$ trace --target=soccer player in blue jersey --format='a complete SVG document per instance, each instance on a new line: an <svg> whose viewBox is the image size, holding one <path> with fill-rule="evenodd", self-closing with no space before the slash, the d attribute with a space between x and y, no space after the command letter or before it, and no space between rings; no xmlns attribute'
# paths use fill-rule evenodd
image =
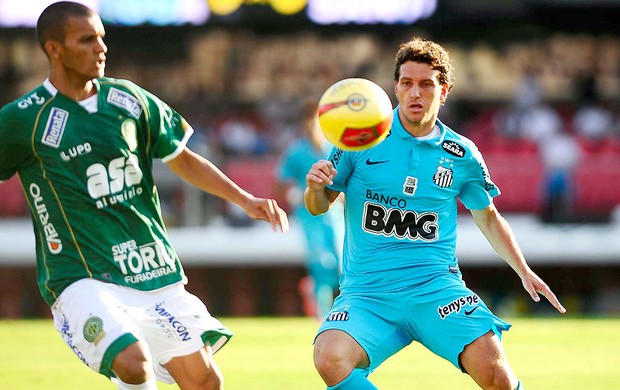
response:
<svg viewBox="0 0 620 390"><path fill-rule="evenodd" d="M31 211L36 243L38 285L42 296L51 307L56 328L67 345L85 365L115 381L121 390L157 390L156 380L177 384L183 389L223 390L223 378L213 356L233 335L222 323L211 315L203 303L185 289L187 279L179 258L170 241L164 224L152 169L154 158L162 159L179 176L203 190L239 205L250 217L267 221L284 232L288 229L287 216L273 199L257 198L240 188L208 160L188 149L187 142L194 131L181 115L155 96L130 81L104 77L107 48L104 43L105 29L99 16L89 8L74 2L57 2L46 8L37 21L37 37L51 64L49 78L29 93L0 109L0 181L18 174Z"/></svg>
<svg viewBox="0 0 620 390"><path fill-rule="evenodd" d="M322 134L318 122L316 101L310 99L305 104L302 120L303 134L285 149L276 168L276 175L278 191L286 196L295 217L303 231L306 245L306 267L310 281L310 291L303 291L302 294L308 294L312 304L307 305L313 312L309 314L322 318L330 309L338 289L338 284L340 273L340 259L342 250L343 228L343 217L342 202L338 202L327 212L319 216L313 216L306 210L303 200L303 194L306 184L306 174L313 163L320 159L327 157L330 151L330 145ZM303 290L306 286L303 282L300 286Z"/></svg>
<svg viewBox="0 0 620 390"><path fill-rule="evenodd" d="M526 291L538 302L542 294L562 314L565 310L552 291L529 267L508 225L491 200L501 192L492 181L481 154L473 143L438 120L438 113L453 85L452 66L447 51L437 43L418 38L400 45L395 58L394 88L398 101L390 134L384 142L366 151L350 152L334 149L328 160L320 160L313 165L306 176L305 205L313 215L325 213L341 192L345 194L345 236L340 294L318 330L314 350L315 366L329 389L354 390L377 389L366 377L380 364L413 341L417 341L467 374L483 389L511 390L524 388L508 364L501 342L501 334L512 326L494 315L477 294L466 287L462 279L455 253L457 218L457 198L469 209L475 222L494 249L518 274Z"/></svg>

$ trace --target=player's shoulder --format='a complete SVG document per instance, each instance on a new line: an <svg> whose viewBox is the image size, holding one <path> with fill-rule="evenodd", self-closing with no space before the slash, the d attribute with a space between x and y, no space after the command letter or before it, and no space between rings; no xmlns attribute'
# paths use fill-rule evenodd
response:
<svg viewBox="0 0 620 390"><path fill-rule="evenodd" d="M100 78L96 79L101 86L110 87L117 86L115 87L130 88L141 88L139 85L132 81L127 79L110 77L105 76Z"/></svg>
<svg viewBox="0 0 620 390"><path fill-rule="evenodd" d="M472 157L476 158L480 153L475 143L471 139L452 129L448 126L440 122L439 125L442 129L443 134L441 146L448 153L461 158L468 157Z"/></svg>
<svg viewBox="0 0 620 390"><path fill-rule="evenodd" d="M109 77L103 77L95 80L98 85L100 93L104 95L105 100L110 104L127 110L132 115L138 119L144 110L148 105L149 98L145 90L137 84L129 80Z"/></svg>
<svg viewBox="0 0 620 390"><path fill-rule="evenodd" d="M132 81L127 79L108 77L102 77L95 80L99 83L101 90L105 91L114 90L121 90L125 92L135 96L143 94L146 91L141 86Z"/></svg>
<svg viewBox="0 0 620 390"><path fill-rule="evenodd" d="M2 122L4 123L11 120L15 120L21 122L27 122L28 117L34 121L37 114L53 96L43 85L40 85L0 108L0 116Z"/></svg>

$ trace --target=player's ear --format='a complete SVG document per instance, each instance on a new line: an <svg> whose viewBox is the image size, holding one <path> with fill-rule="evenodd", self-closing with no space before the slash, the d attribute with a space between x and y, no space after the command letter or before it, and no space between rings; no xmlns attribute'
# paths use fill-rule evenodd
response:
<svg viewBox="0 0 620 390"><path fill-rule="evenodd" d="M57 59L60 57L61 51L61 43L55 40L51 39L45 42L44 47L45 51L50 59Z"/></svg>
<svg viewBox="0 0 620 390"><path fill-rule="evenodd" d="M440 102L442 106L444 105L448 94L449 90L447 85L442 85L440 96Z"/></svg>

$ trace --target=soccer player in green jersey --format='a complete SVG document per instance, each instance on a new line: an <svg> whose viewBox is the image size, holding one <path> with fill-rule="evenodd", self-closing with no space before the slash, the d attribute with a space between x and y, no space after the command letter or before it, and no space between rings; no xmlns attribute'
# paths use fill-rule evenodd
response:
<svg viewBox="0 0 620 390"><path fill-rule="evenodd" d="M51 306L55 325L65 342L86 365L116 382L120 389L157 389L156 380L177 384L184 389L223 389L223 378L212 356L233 335L220 321L212 317L203 303L185 290L186 277L178 257L170 242L164 225L152 171L152 160L159 157L179 176L203 190L239 205L251 218L268 221L275 230L288 231L287 215L273 199L257 198L240 188L209 161L186 147L193 130L181 115L155 96L130 81L104 77L107 48L103 40L105 32L101 19L93 10L73 2L57 2L45 9L37 22L37 36L51 64L49 77L38 87L0 110L0 181L18 174L32 214L36 244L38 278L41 294Z"/></svg>

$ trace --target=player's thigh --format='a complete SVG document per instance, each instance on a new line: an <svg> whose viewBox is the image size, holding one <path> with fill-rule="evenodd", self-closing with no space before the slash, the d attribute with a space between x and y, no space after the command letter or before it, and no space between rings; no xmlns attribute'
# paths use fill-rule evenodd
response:
<svg viewBox="0 0 620 390"><path fill-rule="evenodd" d="M336 299L332 308L326 316L317 333L317 341L323 332L334 330L343 332L354 340L363 350L367 356L369 362L366 366L372 371L388 358L409 344L413 340L408 335L401 332L403 316L403 303L399 298L399 294L367 294L363 295L351 294L340 294Z"/></svg>
<svg viewBox="0 0 620 390"><path fill-rule="evenodd" d="M153 358L155 373L158 380L168 383L174 383L177 379L165 368L174 358L193 355L203 350L205 346L210 346L214 353L227 343L232 334L219 320L211 316L207 308L201 300L187 291L179 284L174 286L170 286L156 293L156 296L152 297L149 304L142 307L141 311L145 319L143 326L143 332Z"/></svg>
<svg viewBox="0 0 620 390"><path fill-rule="evenodd" d="M211 346L206 346L198 351L188 355L175 357L163 366L175 380L181 389L191 388L217 388L221 385L223 377L213 357L213 352Z"/></svg>
<svg viewBox="0 0 620 390"><path fill-rule="evenodd" d="M460 362L461 366L481 387L496 386L508 387L517 382L516 377L509 366L499 337L494 332L491 331L478 338L470 344L466 346L460 357Z"/></svg>
<svg viewBox="0 0 620 390"><path fill-rule="evenodd" d="M52 308L55 326L65 342L78 358L95 371L110 377L114 376L112 369L113 361L120 352L143 337L135 321L127 312L114 291L114 286L91 279L83 279L72 284L63 291Z"/></svg>
<svg viewBox="0 0 620 390"><path fill-rule="evenodd" d="M459 363L459 357L467 345L469 345L482 336L490 332L501 338L501 332L509 329L510 325L493 314L480 297L461 283L451 283L447 281L440 281L432 293L428 294L429 299L417 304L409 321L416 340L420 342L431 351L449 361L458 368L463 369Z"/></svg>

